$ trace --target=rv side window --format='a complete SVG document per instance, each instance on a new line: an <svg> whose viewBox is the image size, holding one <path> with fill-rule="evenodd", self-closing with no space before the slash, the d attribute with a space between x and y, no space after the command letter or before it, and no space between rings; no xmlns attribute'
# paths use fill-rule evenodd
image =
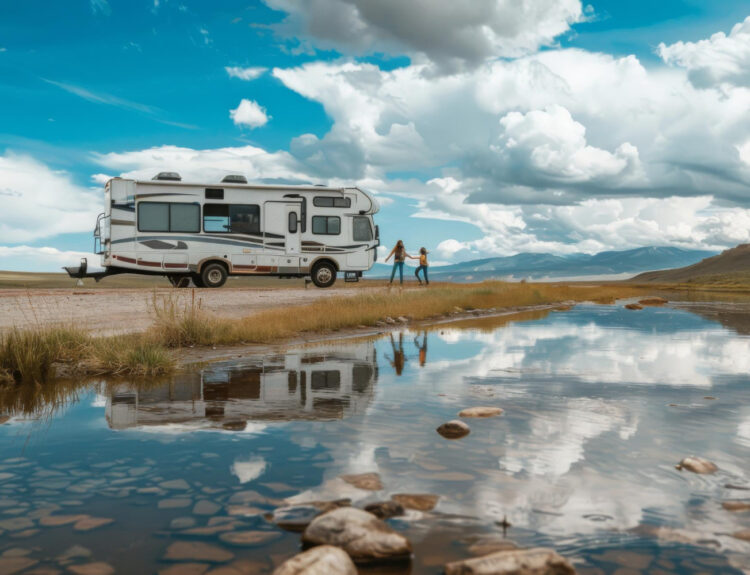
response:
<svg viewBox="0 0 750 575"><path fill-rule="evenodd" d="M339 235L341 227L340 225L341 219L337 216L313 216L312 221L312 230L313 234L326 235Z"/></svg>
<svg viewBox="0 0 750 575"><path fill-rule="evenodd" d="M170 205L170 232L196 233L200 232L200 206L196 204L182 204L174 203Z"/></svg>
<svg viewBox="0 0 750 575"><path fill-rule="evenodd" d="M316 196L313 200L313 205L317 207L324 207L347 208L351 208L351 199L343 197L321 196Z"/></svg>
<svg viewBox="0 0 750 575"><path fill-rule="evenodd" d="M370 241L373 239L372 234L372 230L369 219L368 217L358 216L353 218L353 241Z"/></svg>
<svg viewBox="0 0 750 575"><path fill-rule="evenodd" d="M162 203L155 202L140 202L138 206L138 230L144 232L172 232L195 233L200 231L200 206L196 204Z"/></svg>
<svg viewBox="0 0 750 575"><path fill-rule="evenodd" d="M203 231L210 232L235 233L256 234L260 234L260 207L255 205L204 204Z"/></svg>
<svg viewBox="0 0 750 575"><path fill-rule="evenodd" d="M298 217L296 212L289 212L288 217L288 229L289 233L296 233L298 228Z"/></svg>
<svg viewBox="0 0 750 575"><path fill-rule="evenodd" d="M165 203L142 202L138 204L138 230L144 232L169 232L169 204Z"/></svg>

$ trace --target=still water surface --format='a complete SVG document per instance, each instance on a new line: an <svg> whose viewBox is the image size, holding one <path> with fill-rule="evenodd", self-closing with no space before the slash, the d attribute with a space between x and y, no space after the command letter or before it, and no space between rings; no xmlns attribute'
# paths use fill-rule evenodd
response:
<svg viewBox="0 0 750 575"><path fill-rule="evenodd" d="M412 511L388 522L411 539L415 551L413 563L365 573L441 573L444 562L469 557L472 544L505 537L521 546L551 546L574 562L580 573L692 573L738 573L750 568L750 544L731 535L750 526L750 511L730 512L721 506L727 500L750 501L750 339L707 304L697 309L650 308L634 313L619 306L582 305L566 312L467 321L418 332L408 331L372 340L333 344L215 364L159 382L102 381L83 386L66 381L44 394L2 395L0 435L0 553L23 548L30 569L105 562L121 573L154 573L169 566L164 550L177 540L203 541L229 551L222 560L240 573L267 573L299 549L299 534L281 530L263 516L283 503L350 498L358 506L399 493L429 493L441 496L431 512ZM502 417L468 420L472 434L455 442L441 438L434 429L464 408L481 405L503 407ZM720 469L715 475L694 475L673 466L691 453L714 461ZM266 531L263 544L240 546L226 544L221 534L235 530ZM342 480L340 475L378 472L383 490L366 492ZM55 517L76 515L115 520L108 524L70 522L54 527ZM86 548L66 557L74 544ZM747 311L733 308L732 318Z"/></svg>

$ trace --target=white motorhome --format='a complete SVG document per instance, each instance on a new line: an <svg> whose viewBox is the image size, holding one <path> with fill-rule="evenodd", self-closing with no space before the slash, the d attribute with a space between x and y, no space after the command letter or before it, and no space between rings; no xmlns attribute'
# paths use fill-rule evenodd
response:
<svg viewBox="0 0 750 575"><path fill-rule="evenodd" d="M310 277L317 287L333 286L339 272L344 273L346 281L357 281L375 262L379 235L372 216L380 209L372 195L357 188L336 188L319 186L250 185L243 176L227 176L219 183L186 183L174 172L162 172L152 180L110 179L105 186L105 211L98 217L94 233L95 252L101 255L102 272L88 272L85 258L80 266L64 268L72 278L93 277L98 280L109 275L131 273L167 276L173 285L186 288L191 281L198 287L221 287L229 275L270 275L282 277Z"/></svg>

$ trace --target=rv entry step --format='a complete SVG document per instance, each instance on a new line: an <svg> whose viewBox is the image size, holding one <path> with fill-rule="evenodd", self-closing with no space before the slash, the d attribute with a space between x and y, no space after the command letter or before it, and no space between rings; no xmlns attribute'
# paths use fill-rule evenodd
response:
<svg viewBox="0 0 750 575"><path fill-rule="evenodd" d="M354 272L345 272L345 282L358 282L360 277L361 277L362 272L356 271L352 271Z"/></svg>

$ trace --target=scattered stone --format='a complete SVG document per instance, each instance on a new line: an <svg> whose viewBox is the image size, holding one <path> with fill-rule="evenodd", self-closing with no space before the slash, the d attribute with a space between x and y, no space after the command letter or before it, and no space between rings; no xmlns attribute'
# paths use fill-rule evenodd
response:
<svg viewBox="0 0 750 575"><path fill-rule="evenodd" d="M365 511L350 507L345 507L328 512L314 519L305 530L302 537L302 542L311 545L334 545L346 551L356 564L384 560L403 560L409 558L412 550L410 542L375 516Z"/></svg>
<svg viewBox="0 0 750 575"><path fill-rule="evenodd" d="M234 516L253 516L260 515L268 511L257 507L249 506L239 505L237 506L227 506L227 514Z"/></svg>
<svg viewBox="0 0 750 575"><path fill-rule="evenodd" d="M209 569L210 565L202 563L180 563L158 571L158 575L202 575Z"/></svg>
<svg viewBox="0 0 750 575"><path fill-rule="evenodd" d="M177 479L173 480L165 481L159 484L159 486L165 489L176 490L181 490L185 491L190 489L190 485L183 479Z"/></svg>
<svg viewBox="0 0 750 575"><path fill-rule="evenodd" d="M197 522L194 518L190 517L180 517L173 519L170 523L170 529L186 529L195 526Z"/></svg>
<svg viewBox="0 0 750 575"><path fill-rule="evenodd" d="M637 303L632 303L624 305L625 309L632 310L642 310L643 306Z"/></svg>
<svg viewBox="0 0 750 575"><path fill-rule="evenodd" d="M746 511L750 510L750 501L726 501L722 503L722 507L726 510L734 512Z"/></svg>
<svg viewBox="0 0 750 575"><path fill-rule="evenodd" d="M0 530L9 531L18 531L31 528L34 526L34 522L30 519L26 517L15 517L8 519L0 520Z"/></svg>
<svg viewBox="0 0 750 575"><path fill-rule="evenodd" d="M478 407L473 407L462 410L458 415L459 417L472 418L486 418L500 415L503 413L503 409L496 407L480 406Z"/></svg>
<svg viewBox="0 0 750 575"><path fill-rule="evenodd" d="M274 571L272 575L357 575L357 569L348 554L337 547L329 545L322 545L311 549L293 557L282 564Z"/></svg>
<svg viewBox="0 0 750 575"><path fill-rule="evenodd" d="M10 575L27 569L39 562L34 559L26 557L4 557L0 557L0 573L4 575Z"/></svg>
<svg viewBox="0 0 750 575"><path fill-rule="evenodd" d="M67 567L68 570L76 575L112 575L115 571L113 567L107 563L103 562L93 562L91 563L76 565L71 565Z"/></svg>
<svg viewBox="0 0 750 575"><path fill-rule="evenodd" d="M89 518L89 515L80 514L75 515L48 515L40 518L39 523L41 526L50 527L55 527L67 525Z"/></svg>
<svg viewBox="0 0 750 575"><path fill-rule="evenodd" d="M397 322L391 317L389 316L384 319L384 320L386 324L394 324Z"/></svg>
<svg viewBox="0 0 750 575"><path fill-rule="evenodd" d="M18 531L11 533L10 536L14 538L26 538L34 536L41 531L38 529L25 529L27 530Z"/></svg>
<svg viewBox="0 0 750 575"><path fill-rule="evenodd" d="M668 303L668 300L664 298L656 296L652 296L640 300L637 302L643 306L660 306Z"/></svg>
<svg viewBox="0 0 750 575"><path fill-rule="evenodd" d="M398 322L403 323L407 323L409 322L408 318L407 318L403 316L399 316L397 319Z"/></svg>
<svg viewBox="0 0 750 575"><path fill-rule="evenodd" d="M344 475L339 477L346 482L360 489L374 491L378 491L383 489L382 483L378 474L373 472L368 473Z"/></svg>
<svg viewBox="0 0 750 575"><path fill-rule="evenodd" d="M280 537L282 535L278 532L264 531L232 531L220 535L219 538L222 542L236 546L251 546L264 544Z"/></svg>
<svg viewBox="0 0 750 575"><path fill-rule="evenodd" d="M74 545L68 549L59 556L57 558L58 561L66 561L72 559L83 558L87 558L91 556L92 552L88 548L78 545Z"/></svg>
<svg viewBox="0 0 750 575"><path fill-rule="evenodd" d="M96 529L103 526L108 525L114 522L114 519L108 518L87 517L82 519L74 524L74 530L79 531L88 531Z"/></svg>
<svg viewBox="0 0 750 575"><path fill-rule="evenodd" d="M30 571L26 571L23 575L59 575L63 572L61 570L50 566L44 566L36 568Z"/></svg>
<svg viewBox="0 0 750 575"><path fill-rule="evenodd" d="M172 543L167 549L164 559L170 561L204 561L212 563L223 563L234 558L234 554L217 546L201 542L181 542Z"/></svg>
<svg viewBox="0 0 750 575"><path fill-rule="evenodd" d="M317 507L310 504L304 505L297 505L279 508L275 510L270 516L270 520L279 527L285 530L295 532L301 532L318 516L323 512Z"/></svg>
<svg viewBox="0 0 750 575"><path fill-rule="evenodd" d="M171 498L159 501L158 506L159 509L167 509L182 508L189 507L193 503L192 499L186 498Z"/></svg>
<svg viewBox="0 0 750 575"><path fill-rule="evenodd" d="M404 514L404 506L396 501L382 501L369 504L364 507L364 510L374 515L380 519L387 519L391 517L400 516Z"/></svg>
<svg viewBox="0 0 750 575"><path fill-rule="evenodd" d="M512 541L495 536L481 538L470 545L468 549L469 553L476 556L484 556L495 552L515 550L518 549L518 545Z"/></svg>
<svg viewBox="0 0 750 575"><path fill-rule="evenodd" d="M436 505L439 499L439 495L429 494L394 494L391 499L406 508L421 511L431 511Z"/></svg>
<svg viewBox="0 0 750 575"><path fill-rule="evenodd" d="M676 469L680 470L685 469L697 474L714 474L719 468L712 462L702 458L694 456L690 456L681 460Z"/></svg>
<svg viewBox="0 0 750 575"><path fill-rule="evenodd" d="M501 551L481 557L445 564L445 575L575 575L576 571L568 561L551 549L539 548L532 549Z"/></svg>
<svg viewBox="0 0 750 575"><path fill-rule="evenodd" d="M238 523L224 523L215 525L191 528L181 531L180 534L184 536L199 537L203 537L212 536L221 533L234 530L237 524Z"/></svg>
<svg viewBox="0 0 750 575"><path fill-rule="evenodd" d="M716 400L716 397L712 396L704 396L704 399L707 400Z"/></svg>
<svg viewBox="0 0 750 575"><path fill-rule="evenodd" d="M31 553L31 549L20 548L12 548L8 549L2 553L2 557L23 557L28 555Z"/></svg>
<svg viewBox="0 0 750 575"><path fill-rule="evenodd" d="M193 514L198 515L215 515L221 508L221 506L213 502L206 500L199 500L195 505L192 510Z"/></svg>
<svg viewBox="0 0 750 575"><path fill-rule="evenodd" d="M450 439L458 439L464 437L470 433L470 429L467 424L459 420L453 420L439 426L437 429L438 433L445 438Z"/></svg>
<svg viewBox="0 0 750 575"><path fill-rule="evenodd" d="M273 505L277 504L277 501L271 499L262 495L255 491L249 490L247 491L243 491L233 494L228 501L229 504L247 505L251 503Z"/></svg>
<svg viewBox="0 0 750 575"><path fill-rule="evenodd" d="M749 542L750 542L750 529L743 529L745 530L738 531L732 534L734 538Z"/></svg>

